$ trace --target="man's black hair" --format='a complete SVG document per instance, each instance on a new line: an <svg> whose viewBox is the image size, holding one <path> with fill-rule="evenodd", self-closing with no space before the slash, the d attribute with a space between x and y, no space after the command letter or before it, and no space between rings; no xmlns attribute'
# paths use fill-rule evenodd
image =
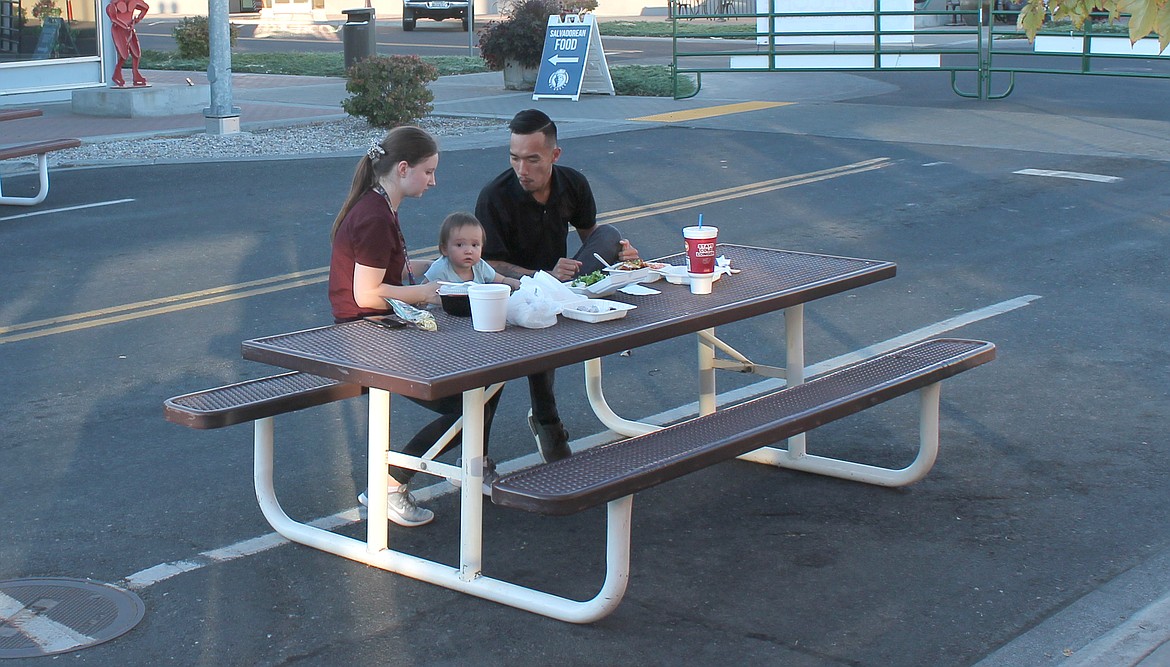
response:
<svg viewBox="0 0 1170 667"><path fill-rule="evenodd" d="M544 134L548 139L555 143L557 136L557 129L555 123L542 111L535 109L527 109L517 113L508 125L512 134L527 135L538 133Z"/></svg>

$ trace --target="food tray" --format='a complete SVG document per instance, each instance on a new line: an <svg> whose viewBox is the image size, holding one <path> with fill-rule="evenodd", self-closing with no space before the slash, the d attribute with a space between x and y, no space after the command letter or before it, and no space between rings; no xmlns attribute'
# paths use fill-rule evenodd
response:
<svg viewBox="0 0 1170 667"><path fill-rule="evenodd" d="M604 299L592 299L584 301L571 303L564 306L562 314L568 318L591 323L595 323L619 319L625 317L628 311L637 307L633 305ZM589 312L594 309L604 312Z"/></svg>
<svg viewBox="0 0 1170 667"><path fill-rule="evenodd" d="M441 296L446 295L468 295L468 286L475 283L470 281L469 282L459 283L440 282L440 286L437 293Z"/></svg>
<svg viewBox="0 0 1170 667"><path fill-rule="evenodd" d="M669 283L679 285L690 285L690 279L687 267L676 265L668 265L660 269L655 269L654 272L663 276ZM717 270L714 273L712 281L718 281L724 272Z"/></svg>
<svg viewBox="0 0 1170 667"><path fill-rule="evenodd" d="M589 286L574 286L568 283L565 283L573 293L592 299L595 298L608 296L616 292L618 288L604 280ZM603 286L599 290L599 286Z"/></svg>

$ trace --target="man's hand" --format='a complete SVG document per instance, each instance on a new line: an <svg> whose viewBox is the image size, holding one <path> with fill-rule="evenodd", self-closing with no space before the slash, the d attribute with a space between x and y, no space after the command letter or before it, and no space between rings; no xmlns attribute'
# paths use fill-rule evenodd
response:
<svg viewBox="0 0 1170 667"><path fill-rule="evenodd" d="M639 259L639 254L636 248L633 247L628 240L622 239L620 242L620 247L618 255L618 259L620 262L636 260Z"/></svg>
<svg viewBox="0 0 1170 667"><path fill-rule="evenodd" d="M551 274L559 280L563 282L576 277L582 265L579 261L567 258L560 258L555 267L551 270Z"/></svg>

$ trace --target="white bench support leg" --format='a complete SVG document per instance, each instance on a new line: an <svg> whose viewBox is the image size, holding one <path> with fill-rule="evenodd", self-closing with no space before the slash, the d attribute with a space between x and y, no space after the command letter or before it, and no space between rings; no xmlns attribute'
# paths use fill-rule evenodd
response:
<svg viewBox="0 0 1170 667"><path fill-rule="evenodd" d="M601 379L602 375L601 358L588 360L584 364L586 390L589 401L594 413L605 426L618 434L630 437L642 435L661 429L660 426L625 419L617 415L608 404L604 396Z"/></svg>
<svg viewBox="0 0 1170 667"><path fill-rule="evenodd" d="M770 447L763 448L738 457L744 460L849 480L890 487L902 486L921 480L929 471L935 462L939 447L939 408L941 384L937 382L919 390L919 450L914 462L902 469L892 469L837 459L812 455L806 453Z"/></svg>
<svg viewBox="0 0 1170 667"><path fill-rule="evenodd" d="M369 524L375 522L375 514L379 515L380 532L371 525L368 534L374 536L366 542L293 520L283 510L276 496L273 483L273 419L256 420L254 428L254 485L262 513L277 533L292 541L378 568L566 622L590 623L605 617L618 606L626 590L629 574L632 495L607 503L606 575L600 591L590 600L577 601L480 575L478 562L482 523L470 527L466 518L461 523L461 566L457 568L386 548L387 523L385 505L386 481L369 474L370 490ZM374 427L378 424L389 425L389 394L380 390L370 389L371 431L386 429L370 439L370 449L380 451L389 446L388 427ZM478 389L464 395L464 407L478 406L479 418L465 421L464 447L469 433L482 437L482 411L484 390ZM470 488L482 505L481 472L474 485L465 475L463 486L465 498ZM465 461L483 458L481 446L475 453L465 451ZM371 468L387 469L372 457ZM474 543L473 554L464 549L467 543ZM464 576L474 569L475 577ZM373 540L381 540L380 547Z"/></svg>
<svg viewBox="0 0 1170 667"><path fill-rule="evenodd" d="M47 154L38 154L39 189L37 196L30 197L3 196L1 186L0 188L0 205L16 205L31 206L39 204L44 201L47 196L49 189L49 183Z"/></svg>

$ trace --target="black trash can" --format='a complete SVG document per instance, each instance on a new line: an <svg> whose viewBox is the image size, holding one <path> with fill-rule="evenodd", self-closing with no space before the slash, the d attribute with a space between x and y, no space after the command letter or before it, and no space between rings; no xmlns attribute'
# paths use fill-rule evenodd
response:
<svg viewBox="0 0 1170 667"><path fill-rule="evenodd" d="M342 10L347 18L346 22L343 26L344 64L347 70L358 61L377 53L375 22L375 8L365 8Z"/></svg>

